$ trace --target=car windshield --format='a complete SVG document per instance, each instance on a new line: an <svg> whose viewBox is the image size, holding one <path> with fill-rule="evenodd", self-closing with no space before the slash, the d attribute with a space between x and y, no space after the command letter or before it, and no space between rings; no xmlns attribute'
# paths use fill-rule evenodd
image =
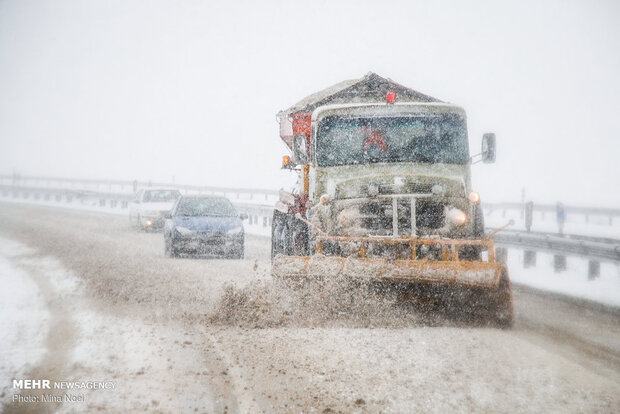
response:
<svg viewBox="0 0 620 414"><path fill-rule="evenodd" d="M229 200L221 198L183 198L179 203L176 214L180 216L236 216L237 214Z"/></svg>
<svg viewBox="0 0 620 414"><path fill-rule="evenodd" d="M172 202L176 200L181 195L179 191L175 190L150 190L145 192L143 199L144 202Z"/></svg>
<svg viewBox="0 0 620 414"><path fill-rule="evenodd" d="M330 166L373 163L414 162L466 164L469 160L469 156L465 124L464 119L456 114L439 114L434 116L402 117L374 117L370 118L333 116L326 117L320 122L317 135L317 161L320 166Z"/></svg>

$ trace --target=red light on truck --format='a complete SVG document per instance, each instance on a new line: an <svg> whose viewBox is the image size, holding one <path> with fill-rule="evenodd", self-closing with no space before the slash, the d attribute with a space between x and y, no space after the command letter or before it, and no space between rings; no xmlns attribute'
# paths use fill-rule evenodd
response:
<svg viewBox="0 0 620 414"><path fill-rule="evenodd" d="M289 165L290 163L290 156L288 155L284 155L282 158L282 163L283 167Z"/></svg>
<svg viewBox="0 0 620 414"><path fill-rule="evenodd" d="M395 101L395 92L388 92L386 96L386 102L389 103L394 103Z"/></svg>

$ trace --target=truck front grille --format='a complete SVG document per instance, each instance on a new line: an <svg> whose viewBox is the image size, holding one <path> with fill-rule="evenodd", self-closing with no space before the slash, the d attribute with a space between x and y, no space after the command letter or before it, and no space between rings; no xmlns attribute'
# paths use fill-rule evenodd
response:
<svg viewBox="0 0 620 414"><path fill-rule="evenodd" d="M378 189L378 193L382 195L397 194L404 194L402 193L411 194L430 194L432 191L432 184L417 183L409 183L402 186L397 186L394 184L383 184L379 185Z"/></svg>
<svg viewBox="0 0 620 414"><path fill-rule="evenodd" d="M383 198L370 201L365 201L359 206L360 216L360 228L368 230L368 235L387 236L394 235L393 214L394 203L392 198ZM444 226L445 219L444 206L442 203L429 201L422 199L415 199L415 223L416 233L438 229ZM399 235L412 235L411 214L411 198L397 198L396 204L397 212L397 227Z"/></svg>

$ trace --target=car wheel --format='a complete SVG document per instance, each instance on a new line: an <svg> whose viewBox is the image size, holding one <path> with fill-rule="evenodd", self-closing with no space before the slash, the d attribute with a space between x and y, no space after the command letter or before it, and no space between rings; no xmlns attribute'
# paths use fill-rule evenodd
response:
<svg viewBox="0 0 620 414"><path fill-rule="evenodd" d="M235 259L239 259L240 260L244 259L244 246L242 243L238 248L235 254Z"/></svg>
<svg viewBox="0 0 620 414"><path fill-rule="evenodd" d="M166 257L178 257L178 253L175 247L173 239L170 236L169 238L165 238L165 253Z"/></svg>

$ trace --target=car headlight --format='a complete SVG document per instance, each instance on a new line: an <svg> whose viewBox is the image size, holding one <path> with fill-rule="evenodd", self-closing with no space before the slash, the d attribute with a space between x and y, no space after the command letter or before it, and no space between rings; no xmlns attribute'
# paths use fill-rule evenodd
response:
<svg viewBox="0 0 620 414"><path fill-rule="evenodd" d="M228 230L227 229L227 234L230 235L235 235L240 233L243 227L239 226Z"/></svg>
<svg viewBox="0 0 620 414"><path fill-rule="evenodd" d="M456 208L452 208L447 211L446 216L447 219L449 223L453 226L460 226L464 224L467 220L467 215L462 211Z"/></svg>
<svg viewBox="0 0 620 414"><path fill-rule="evenodd" d="M181 235L186 236L194 234L194 231L191 230L185 227L179 226L177 228L176 226L176 231Z"/></svg>

